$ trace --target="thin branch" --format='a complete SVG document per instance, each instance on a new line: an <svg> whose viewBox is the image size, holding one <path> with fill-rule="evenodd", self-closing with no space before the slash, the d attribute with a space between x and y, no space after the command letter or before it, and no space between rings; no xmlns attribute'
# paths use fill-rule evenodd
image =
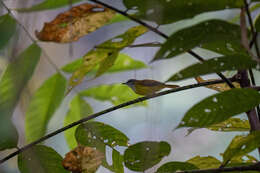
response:
<svg viewBox="0 0 260 173"><path fill-rule="evenodd" d="M3 6L13 18L16 22L25 32L32 42L39 46L39 47L41 46L37 43L37 39L36 41L33 37L22 23L17 19L16 18L14 14L12 12L6 5L2 0L1 1L1 3ZM62 74L62 72L57 66L51 59L47 53L46 53L44 49L40 48L42 49L42 53L46 56L43 57L46 57L47 61L53 66L58 73Z"/></svg>
<svg viewBox="0 0 260 173"><path fill-rule="evenodd" d="M125 12L118 9L110 5L105 3L98 0L88 0L90 1L99 4L116 12L122 15L127 17L133 21L134 21L146 27L150 30L168 40L169 36L165 34L156 28L136 18L130 15ZM217 73L219 76L221 78L227 83L230 88L235 88L233 84L221 73ZM204 61L204 59L200 56L191 50L188 51L188 53L193 56L200 61Z"/></svg>
<svg viewBox="0 0 260 173"><path fill-rule="evenodd" d="M121 104L116 106L114 106L99 112L91 115L87 117L75 122L70 124L55 131L23 147L7 156L1 160L0 159L0 164L1 164L13 157L36 145L66 130L85 122L91 120L100 116L117 110L125 107L131 105L147 100L161 96L189 89L205 86L215 84L222 83L225 81L223 80L216 80L214 81L210 81L194 84L189 85L181 87L176 88L169 90L161 92L151 95L143 97L138 98ZM233 81L231 82L238 80L235 78L231 78L228 80Z"/></svg>
<svg viewBox="0 0 260 173"><path fill-rule="evenodd" d="M231 167L227 167L211 169L194 170L181 171L177 171L177 173L215 173L228 172L232 172L236 171L240 172L245 171L260 171L260 162L257 162L257 163L250 165L243 166Z"/></svg>
<svg viewBox="0 0 260 173"><path fill-rule="evenodd" d="M249 3L248 5L247 0L244 0L245 7L246 13L248 17L249 23L251 28L252 36L255 37L253 36L257 37L257 35L254 27L252 18L249 8ZM257 39L253 39L255 44L254 43L257 55L258 58L260 58L259 46L258 45Z"/></svg>

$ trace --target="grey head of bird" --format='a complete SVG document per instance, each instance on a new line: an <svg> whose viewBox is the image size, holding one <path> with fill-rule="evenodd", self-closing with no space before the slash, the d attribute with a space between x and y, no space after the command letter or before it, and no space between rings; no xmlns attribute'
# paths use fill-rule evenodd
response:
<svg viewBox="0 0 260 173"><path fill-rule="evenodd" d="M135 90L135 82L138 80L132 79L131 79L126 82L121 84L124 84L128 86L134 90Z"/></svg>

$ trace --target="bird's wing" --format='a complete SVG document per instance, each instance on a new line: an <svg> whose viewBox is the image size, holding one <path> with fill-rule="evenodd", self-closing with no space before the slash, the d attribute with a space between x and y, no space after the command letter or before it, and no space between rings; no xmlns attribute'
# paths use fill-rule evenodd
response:
<svg viewBox="0 0 260 173"><path fill-rule="evenodd" d="M163 85L165 84L154 80L142 80L139 82L143 82L141 83L145 86L158 86Z"/></svg>

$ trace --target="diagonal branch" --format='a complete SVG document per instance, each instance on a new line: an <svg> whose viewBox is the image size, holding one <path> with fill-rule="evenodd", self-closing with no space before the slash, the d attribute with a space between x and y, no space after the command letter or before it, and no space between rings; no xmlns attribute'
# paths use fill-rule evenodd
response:
<svg viewBox="0 0 260 173"><path fill-rule="evenodd" d="M0 164L1 164L8 160L36 145L56 135L82 123L86 122L93 119L105 114L112 112L130 105L154 98L161 96L166 95L177 92L194 88L210 85L215 84L222 83L225 81L223 80L217 80L213 81L210 81L194 84L189 85L181 87L176 88L169 90L161 92L151 95L143 97L138 98L121 104L116 106L114 106L99 112L91 115L87 117L68 125L53 132L48 134L45 136L27 145L12 153L1 160L0 159ZM234 81L238 80L234 77L235 78L229 78L230 81Z"/></svg>
<svg viewBox="0 0 260 173"><path fill-rule="evenodd" d="M115 11L120 14L127 17L133 21L134 21L146 27L150 30L166 39L167 39L170 37L164 33L160 31L156 28L130 15L125 12L118 9L110 5L105 3L98 0L88 0L90 1L101 5L114 11ZM221 73L217 73L219 76L221 78L227 83L230 88L235 88L233 84ZM198 60L203 62L204 60L203 58L191 50L187 51L187 52Z"/></svg>
<svg viewBox="0 0 260 173"><path fill-rule="evenodd" d="M237 172L248 171L260 171L260 162L257 162L257 163L250 165L243 166L231 167L227 167L211 169L195 170L179 171L176 172L178 173L215 173L230 172L239 171Z"/></svg>

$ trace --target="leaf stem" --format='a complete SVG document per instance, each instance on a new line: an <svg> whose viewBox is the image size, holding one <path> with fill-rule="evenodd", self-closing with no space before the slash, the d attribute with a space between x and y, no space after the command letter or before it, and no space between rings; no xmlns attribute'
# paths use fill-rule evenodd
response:
<svg viewBox="0 0 260 173"><path fill-rule="evenodd" d="M105 114L112 112L130 105L154 98L173 93L190 89L205 86L215 84L222 83L225 81L223 80L213 80L215 81L210 81L194 84L189 85L172 89L170 90L163 91L152 95L142 97L126 102L116 106L111 107L102 111L95 113L87 117L61 128L51 133L50 133L43 137L29 144L10 154L4 158L0 160L0 164L1 164L10 159L36 145L56 135L82 123L86 122L93 119ZM237 80L234 76L233 78L229 78L229 80L233 82Z"/></svg>
<svg viewBox="0 0 260 173"><path fill-rule="evenodd" d="M127 17L133 21L134 21L146 27L151 31L152 31L157 34L166 39L167 39L170 37L156 28L130 15L125 12L118 9L110 5L105 3L98 0L88 0L90 1L99 4L116 12L122 15ZM221 73L217 73L219 76L221 78L227 83L230 88L235 88L233 84ZM191 50L187 51L187 52L198 60L203 62L204 60L203 58Z"/></svg>

